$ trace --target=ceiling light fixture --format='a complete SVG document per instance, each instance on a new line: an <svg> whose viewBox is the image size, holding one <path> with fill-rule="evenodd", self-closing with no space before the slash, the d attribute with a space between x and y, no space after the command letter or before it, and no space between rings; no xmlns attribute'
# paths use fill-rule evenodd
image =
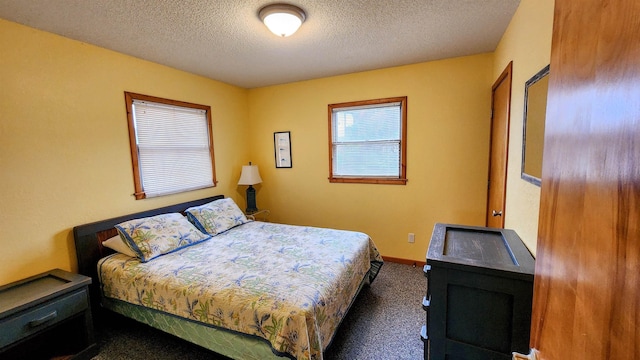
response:
<svg viewBox="0 0 640 360"><path fill-rule="evenodd" d="M294 34L305 20L306 16L305 12L300 8L296 6L288 4L279 3L265 6L259 12L259 17L267 27L272 32L278 36L285 37Z"/></svg>

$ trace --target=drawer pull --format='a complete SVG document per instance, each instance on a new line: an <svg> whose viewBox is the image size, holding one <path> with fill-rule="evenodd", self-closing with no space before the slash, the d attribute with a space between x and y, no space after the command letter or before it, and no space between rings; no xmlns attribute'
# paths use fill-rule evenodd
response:
<svg viewBox="0 0 640 360"><path fill-rule="evenodd" d="M424 324L421 329L421 334L420 332L421 340L424 342L428 341L427 328L426 324L425 326Z"/></svg>
<svg viewBox="0 0 640 360"><path fill-rule="evenodd" d="M430 306L430 300L427 300L426 296L424 296L422 302L422 306L425 311L427 311Z"/></svg>
<svg viewBox="0 0 640 360"><path fill-rule="evenodd" d="M429 265L424 265L423 270L425 276L427 276L429 271L431 270L431 266Z"/></svg>
<svg viewBox="0 0 640 360"><path fill-rule="evenodd" d="M29 327L33 327L32 328L40 326L47 322L48 322L56 318L58 314L57 315L57 311L54 311L38 319L30 321L29 323Z"/></svg>

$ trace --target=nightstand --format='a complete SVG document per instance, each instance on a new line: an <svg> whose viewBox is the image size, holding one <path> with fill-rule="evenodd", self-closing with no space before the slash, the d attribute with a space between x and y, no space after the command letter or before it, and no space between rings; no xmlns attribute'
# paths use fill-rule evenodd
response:
<svg viewBox="0 0 640 360"><path fill-rule="evenodd" d="M90 278L82 275L70 273L59 269L55 269L35 276L0 287L0 349L0 359L90 359L98 353L93 327L88 287L91 282Z"/></svg>
<svg viewBox="0 0 640 360"><path fill-rule="evenodd" d="M247 218L255 221L259 221L268 222L268 218L270 214L270 210L260 210L259 211L247 214Z"/></svg>

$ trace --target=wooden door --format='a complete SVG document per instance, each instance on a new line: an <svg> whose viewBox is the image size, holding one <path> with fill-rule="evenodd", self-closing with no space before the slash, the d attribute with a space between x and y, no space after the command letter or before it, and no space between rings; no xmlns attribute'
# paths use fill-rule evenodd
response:
<svg viewBox="0 0 640 360"><path fill-rule="evenodd" d="M555 8L545 142L531 335L531 346L537 349L540 359L640 359L640 0L601 0L569 1L557 0Z"/></svg>
<svg viewBox="0 0 640 360"><path fill-rule="evenodd" d="M509 63L492 87L492 113L490 151L486 226L497 228L504 228L506 180L507 172L508 148L511 94L512 72L512 63Z"/></svg>

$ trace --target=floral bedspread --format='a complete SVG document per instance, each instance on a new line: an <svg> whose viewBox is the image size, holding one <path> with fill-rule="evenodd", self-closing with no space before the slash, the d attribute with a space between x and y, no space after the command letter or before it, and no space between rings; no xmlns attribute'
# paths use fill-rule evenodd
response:
<svg viewBox="0 0 640 360"><path fill-rule="evenodd" d="M249 222L217 235L206 241L143 263L137 259L118 254L101 259L98 266L104 296L155 309L193 320L264 338L269 341L275 351L288 354L298 359L320 359L354 298L362 281L367 275L373 280L383 261L373 242L366 234L348 231L257 222Z"/></svg>

